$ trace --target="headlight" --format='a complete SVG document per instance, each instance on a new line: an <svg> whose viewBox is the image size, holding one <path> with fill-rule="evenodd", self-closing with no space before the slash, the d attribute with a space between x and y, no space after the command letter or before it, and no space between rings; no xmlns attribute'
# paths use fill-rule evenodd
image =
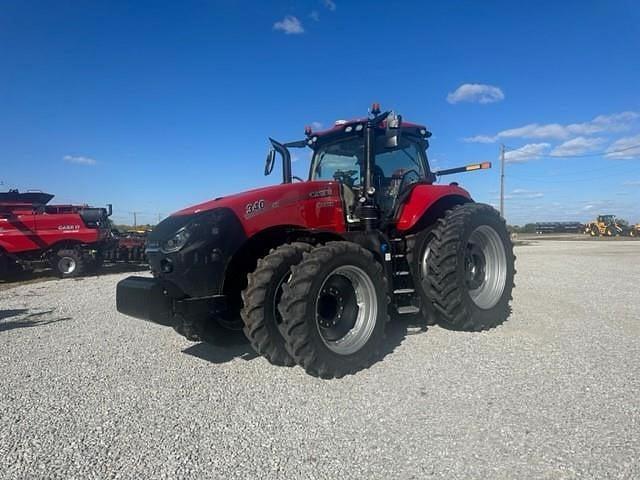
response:
<svg viewBox="0 0 640 480"><path fill-rule="evenodd" d="M179 250L184 247L188 240L190 236L190 232L184 227L168 240L162 243L162 250L166 253L170 253L175 252Z"/></svg>

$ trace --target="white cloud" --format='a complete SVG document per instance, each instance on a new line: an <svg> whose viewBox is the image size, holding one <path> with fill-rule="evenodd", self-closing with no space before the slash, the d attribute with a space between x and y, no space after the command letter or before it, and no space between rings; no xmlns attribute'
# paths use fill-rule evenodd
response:
<svg viewBox="0 0 640 480"><path fill-rule="evenodd" d="M463 102L468 102L486 104L500 101L505 98L504 94L500 88L495 86L482 84L463 84L457 88L454 92L449 93L447 97L447 101L452 104Z"/></svg>
<svg viewBox="0 0 640 480"><path fill-rule="evenodd" d="M577 137L567 141L559 145L552 150L550 154L552 156L566 156L579 155L594 151L596 149L602 145L606 140L602 138L595 138Z"/></svg>
<svg viewBox="0 0 640 480"><path fill-rule="evenodd" d="M513 191L505 195L505 199L538 199L544 197L544 193L540 192L536 192L523 189L514 189Z"/></svg>
<svg viewBox="0 0 640 480"><path fill-rule="evenodd" d="M505 162L510 163L522 163L531 160L536 159L545 154L550 147L550 144L546 143L536 143L532 144L527 144L517 149L505 151Z"/></svg>
<svg viewBox="0 0 640 480"><path fill-rule="evenodd" d="M623 185L628 186L640 186L640 180L634 180L630 181L625 181Z"/></svg>
<svg viewBox="0 0 640 480"><path fill-rule="evenodd" d="M286 34L301 34L305 31L303 26L299 19L296 16L286 15L283 20L275 22L272 29L282 31Z"/></svg>
<svg viewBox="0 0 640 480"><path fill-rule="evenodd" d="M613 159L631 159L640 157L640 134L634 136L621 138L610 145L607 151L606 157Z"/></svg>
<svg viewBox="0 0 640 480"><path fill-rule="evenodd" d="M83 156L79 156L65 155L63 158L64 161L75 164L91 166L96 165L97 161L94 159L89 157Z"/></svg>
<svg viewBox="0 0 640 480"><path fill-rule="evenodd" d="M332 0L323 0L323 4L327 9L331 11L335 11L336 9L336 5L334 1Z"/></svg>
<svg viewBox="0 0 640 480"><path fill-rule="evenodd" d="M313 130L314 131L316 131L322 129L323 125L321 122L315 121L310 123Z"/></svg>
<svg viewBox="0 0 640 480"><path fill-rule="evenodd" d="M582 210L587 211L591 210L595 208L595 205L588 204L590 205L585 205L582 209Z"/></svg>
<svg viewBox="0 0 640 480"><path fill-rule="evenodd" d="M468 137L462 140L468 143L493 143L496 141L496 137L494 137L483 135L476 135L478 136Z"/></svg>
<svg viewBox="0 0 640 480"><path fill-rule="evenodd" d="M489 143L495 142L501 139L510 138L545 139L556 140L566 140L577 135L591 135L604 132L619 132L628 130L640 116L638 112L627 111L608 115L598 115L591 120L586 122L563 125L558 123L542 124L534 123L515 128L505 130L501 131L494 135L478 135L464 139L468 142Z"/></svg>
<svg viewBox="0 0 640 480"><path fill-rule="evenodd" d="M320 19L319 13L315 10L313 10L309 15L310 18L315 21L318 22Z"/></svg>
<svg viewBox="0 0 640 480"><path fill-rule="evenodd" d="M563 139L568 137L565 127L559 124L552 124L540 125L535 123L520 127L501 131L495 136L498 138L520 138L543 139Z"/></svg>

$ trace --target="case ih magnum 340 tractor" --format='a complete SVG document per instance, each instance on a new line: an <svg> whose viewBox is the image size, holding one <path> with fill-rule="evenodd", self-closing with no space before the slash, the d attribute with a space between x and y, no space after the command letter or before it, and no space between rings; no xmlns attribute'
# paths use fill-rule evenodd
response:
<svg viewBox="0 0 640 480"><path fill-rule="evenodd" d="M271 173L277 152L283 159L283 184L220 198L179 211L161 222L149 235L146 251L154 278L130 277L117 284L117 307L120 312L172 327L191 340L198 340L209 326L243 329L253 348L276 365L301 365L308 373L325 378L339 377L366 367L374 360L384 338L386 324L392 316L417 315L451 329L478 331L498 326L509 317L514 274L514 253L504 221L493 207L473 202L469 193L456 184L436 185L437 176L491 167L486 163L436 172L430 170L426 153L430 134L424 126L404 122L394 112L383 112L375 104L367 118L338 122L329 130L314 133L307 126L305 140L283 144L270 139L273 146L266 160L265 174ZM289 148L307 148L313 152L308 180L292 177Z"/></svg>
<svg viewBox="0 0 640 480"><path fill-rule="evenodd" d="M109 247L110 229L108 218L111 214L111 205L106 209L75 205L47 205L54 195L40 192L27 192L21 193L16 190L0 193L0 278L5 278L18 269L46 265L50 265L59 276L64 277L78 276L89 270L96 269L101 265L104 250Z"/></svg>

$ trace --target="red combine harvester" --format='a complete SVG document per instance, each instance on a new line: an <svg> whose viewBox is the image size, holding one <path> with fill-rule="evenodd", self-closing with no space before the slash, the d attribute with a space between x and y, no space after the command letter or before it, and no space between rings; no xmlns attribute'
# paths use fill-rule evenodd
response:
<svg viewBox="0 0 640 480"><path fill-rule="evenodd" d="M40 192L27 192L21 193L16 190L0 193L0 279L20 268L28 269L49 264L60 277L73 277L98 268L102 264L104 251L110 247L110 230L108 218L112 211L111 204L104 208L97 208L84 205L48 205L54 195Z"/></svg>
<svg viewBox="0 0 640 480"><path fill-rule="evenodd" d="M334 128L316 133L306 127L304 140L282 144L270 138L273 147L266 158L265 175L271 174L277 152L282 158L282 184L215 199L180 211L163 220L149 235L146 252L154 278L132 276L117 284L117 309L123 313L169 326L194 341L210 326L243 329L253 348L276 365L301 365L308 373L326 378L339 377L368 366L376 357L385 336L386 322L393 316L422 315L427 323L438 323L450 329L478 331L493 328L508 319L515 271L513 249L504 221L492 206L475 203L468 192L455 183L436 185L437 177L491 167L486 163L432 172L426 154L431 134L424 126L405 122L393 112L381 112L375 103L367 118L336 122ZM313 151L309 175L306 180L292 176L290 148L309 148Z"/></svg>

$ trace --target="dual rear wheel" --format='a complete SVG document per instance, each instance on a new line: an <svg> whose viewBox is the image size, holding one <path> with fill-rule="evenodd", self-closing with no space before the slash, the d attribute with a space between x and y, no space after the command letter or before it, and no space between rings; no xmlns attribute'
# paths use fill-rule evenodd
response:
<svg viewBox="0 0 640 480"><path fill-rule="evenodd" d="M248 287L242 292L244 306L242 313L245 334L255 350L276 365L301 365L308 373L325 378L339 377L368 366L376 355L384 338L385 325L388 319L387 308L388 301L386 281L381 266L369 251L352 242L331 242L315 248L308 244L298 243L282 245L260 260L255 271L248 276Z"/></svg>
<svg viewBox="0 0 640 480"><path fill-rule="evenodd" d="M418 236L413 257L413 264L424 303L434 310L437 323L444 327L455 330L480 331L498 326L508 318L515 271L515 258L511 241L504 221L495 209L485 204L469 203L452 208L430 229L423 232Z"/></svg>

